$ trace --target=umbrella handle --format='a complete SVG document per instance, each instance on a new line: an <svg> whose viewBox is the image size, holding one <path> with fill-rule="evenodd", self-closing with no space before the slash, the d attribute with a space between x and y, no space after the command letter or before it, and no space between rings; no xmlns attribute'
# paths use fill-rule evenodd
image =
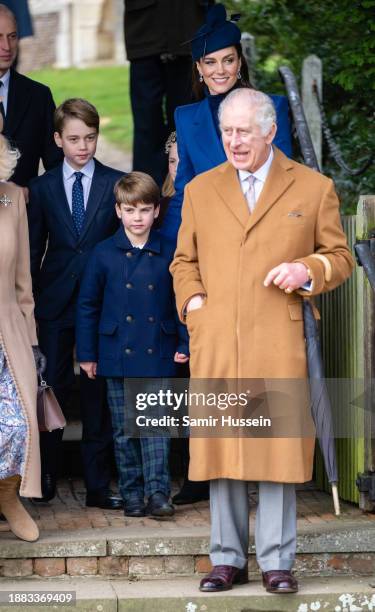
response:
<svg viewBox="0 0 375 612"><path fill-rule="evenodd" d="M333 500L334 506L335 515L339 517L341 513L340 509L340 505L338 493L337 483L333 482L332 484L331 482Z"/></svg>

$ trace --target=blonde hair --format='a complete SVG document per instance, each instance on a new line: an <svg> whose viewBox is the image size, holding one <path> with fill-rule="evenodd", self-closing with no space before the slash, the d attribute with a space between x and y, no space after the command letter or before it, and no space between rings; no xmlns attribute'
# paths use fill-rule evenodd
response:
<svg viewBox="0 0 375 612"><path fill-rule="evenodd" d="M164 182L162 186L161 192L163 197L173 197L176 193L173 180L170 174L171 173L168 173Z"/></svg>
<svg viewBox="0 0 375 612"><path fill-rule="evenodd" d="M152 204L156 207L159 206L160 200L160 191L155 181L148 174L137 171L133 171L122 177L117 181L114 187L114 193L117 205L118 204L124 203L130 206L135 206L139 203L148 204Z"/></svg>
<svg viewBox="0 0 375 612"><path fill-rule="evenodd" d="M12 147L6 137L0 134L0 180L8 180L12 175L17 164L17 162L20 156L18 149Z"/></svg>

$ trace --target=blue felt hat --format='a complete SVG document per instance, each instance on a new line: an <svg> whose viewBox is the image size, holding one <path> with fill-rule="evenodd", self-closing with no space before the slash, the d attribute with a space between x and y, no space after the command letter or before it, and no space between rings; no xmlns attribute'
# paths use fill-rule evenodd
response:
<svg viewBox="0 0 375 612"><path fill-rule="evenodd" d="M198 61L201 57L218 50L238 44L241 40L241 32L237 25L232 21L237 21L240 16L238 14L231 16L231 20L227 20L226 9L222 4L216 4L208 9L205 23L199 28L191 42L192 57L194 61Z"/></svg>

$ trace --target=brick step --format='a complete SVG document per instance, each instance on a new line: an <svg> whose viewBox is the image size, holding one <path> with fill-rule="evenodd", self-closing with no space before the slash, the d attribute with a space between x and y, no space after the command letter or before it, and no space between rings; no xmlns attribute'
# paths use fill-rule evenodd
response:
<svg viewBox="0 0 375 612"><path fill-rule="evenodd" d="M203 574L210 570L208 554L208 531L207 527L175 528L147 528L128 527L120 529L116 528L78 530L61 532L43 532L39 541L32 543L23 542L8 533L2 533L0 540L0 576L10 577L41 576L57 576L67 574L72 576L99 575L138 578L153 576L190 576ZM375 526L361 526L345 521L345 526L337 526L306 529L298 537L295 569L298 576L375 575ZM259 573L255 558L253 537L249 549L249 576L256 577Z"/></svg>
<svg viewBox="0 0 375 612"><path fill-rule="evenodd" d="M50 593L75 592L75 600L73 605L65 605L61 608L66 612L86 611L115 612L182 612L259 612L309 612L315 610L326 610L330 612L336 610L373 610L375 605L375 595L371 580L350 577L314 578L302 578L299 585L300 589L297 594L283 595L272 595L265 592L259 580L252 581L247 585L238 586L229 591L222 593L205 594L199 592L197 579L187 578L137 581L90 578L65 578L50 580L23 579L19 580L0 579L0 594L1 610L8 612L22 612L26 609L31 612L54 609L50 606L26 605L3 605L8 599L7 591L28 593L36 591Z"/></svg>

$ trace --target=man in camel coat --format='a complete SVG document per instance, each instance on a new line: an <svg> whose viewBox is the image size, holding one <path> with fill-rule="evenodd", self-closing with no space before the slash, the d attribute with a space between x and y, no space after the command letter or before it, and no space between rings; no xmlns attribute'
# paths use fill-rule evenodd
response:
<svg viewBox="0 0 375 612"><path fill-rule="evenodd" d="M340 221L338 201L332 180L289 159L271 144L276 132L276 116L271 100L263 93L247 89L236 89L227 96L220 107L219 119L227 162L196 177L186 188L177 248L171 268L180 318L186 321L190 336L191 374L192 378L257 379L306 379L307 371L302 305L303 299L335 288L350 276L353 262ZM211 533L210 556L214 570L201 581L200 589L206 592L228 590L233 584L247 582L248 527L248 481L259 481L259 498L255 536L257 560L263 574L263 583L269 593L297 592L297 581L291 573L296 547L296 509L295 484L310 480L312 476L314 437L218 437L192 437L190 443L190 459L189 479L210 481L211 515ZM294 398L293 407L297 419L303 420L307 403Z"/></svg>

